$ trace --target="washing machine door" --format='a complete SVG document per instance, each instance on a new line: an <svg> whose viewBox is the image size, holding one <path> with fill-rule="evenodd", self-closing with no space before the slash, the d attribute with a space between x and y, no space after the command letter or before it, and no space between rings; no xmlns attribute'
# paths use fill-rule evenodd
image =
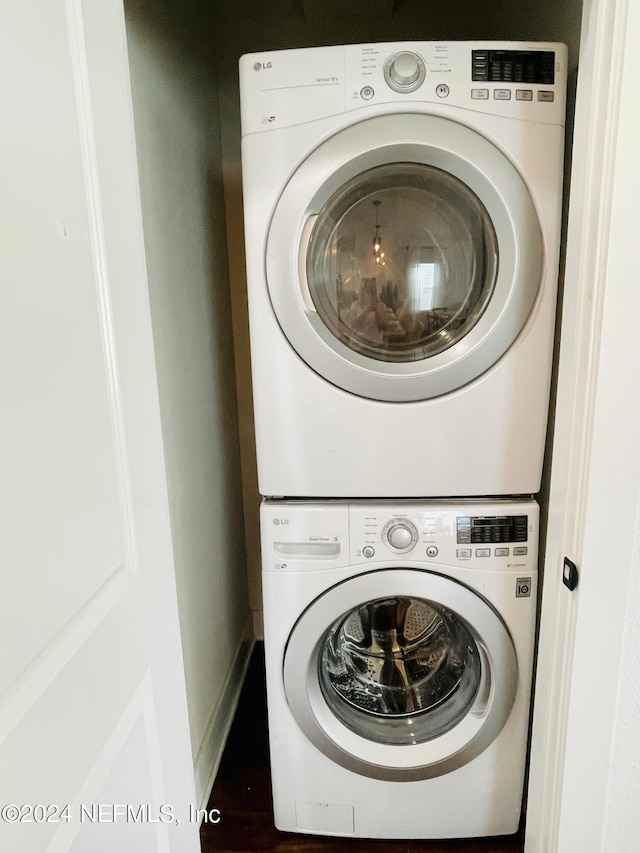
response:
<svg viewBox="0 0 640 853"><path fill-rule="evenodd" d="M348 392L372 399L397 402L423 400L451 392L483 374L509 349L527 321L541 282L543 252L541 230L527 187L511 161L480 133L441 117L411 114L375 117L343 130L319 146L295 171L276 204L268 234L266 254L267 283L274 311L289 342L311 368L332 383Z"/></svg>
<svg viewBox="0 0 640 853"><path fill-rule="evenodd" d="M384 780L409 781L440 776L466 764L482 752L500 733L511 711L517 687L518 669L515 650L509 632L497 612L478 594L454 580L430 571L392 568L369 572L336 585L313 602L300 617L289 636L283 663L284 688L289 706L303 732L329 759L361 775Z"/></svg>

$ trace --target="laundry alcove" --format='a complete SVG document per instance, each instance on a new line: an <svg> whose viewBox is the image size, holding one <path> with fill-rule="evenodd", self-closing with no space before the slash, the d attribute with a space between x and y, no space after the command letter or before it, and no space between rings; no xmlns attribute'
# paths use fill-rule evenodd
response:
<svg viewBox="0 0 640 853"><path fill-rule="evenodd" d="M638 404L636 383L619 381L640 358L632 325L638 297L633 287L633 212L625 193L637 189L633 96L640 78L633 38L640 36L637 8L614 0L595 2L468 2L279 0L275 3L131 0L92 4L77 0L29 0L5 6L1 36L6 124L2 138L1 381L3 392L3 651L0 672L0 802L89 804L129 797L157 805L175 797L205 806L229 729L254 637L261 637L259 539L245 297L237 60L244 52L347 42L448 39L563 40L569 47L568 171L573 152L572 205L567 220L567 269L554 460L550 448L540 500L548 525L547 585L536 688L541 708L534 720L528 852L547 853L559 836L563 853L582 832L579 849L597 851L606 809L608 837L626 844L634 831L609 758L625 767L635 733L632 695L634 666L633 584ZM109 837L87 820L32 825L0 824L1 844L19 852L114 849L118 826ZM135 828L136 850L197 849L197 831L184 824L174 842L167 827L149 824ZM582 572L575 597L553 585L567 551ZM579 49L582 53L575 143L572 136ZM602 662L597 696L589 687L592 661ZM565 756L564 729L550 725L559 709L571 732ZM613 739L618 699L624 712Z"/></svg>
<svg viewBox="0 0 640 853"><path fill-rule="evenodd" d="M195 401L200 407L212 394L237 415L219 424L221 441L233 445L237 428L241 479L228 473L220 479L228 514L231 501L237 526L241 502L243 533L233 524L222 524L216 542L234 550L241 535L246 545L246 580L255 636L262 637L258 516L259 498L256 480L244 260L237 59L246 52L353 42L405 40L514 39L561 41L569 46L567 149L570 153L582 9L581 2L495 2L481 6L467 2L425 4L419 0L387 2L320 3L313 0L280 0L276 3L171 3L160 0L129 0L125 6L149 283L163 422L173 426L164 432L168 459L174 441L175 467L169 466L169 482L193 454L193 443L186 426ZM197 570L176 566L194 752L208 735L214 766L216 749L222 746L207 728L213 696L231 709L244 665L247 631L244 606L215 614L212 645L202 644L208 619L201 596L194 607ZM210 575L198 591L219 583L241 585L238 552L235 559L215 560L215 582ZM213 265L209 296L198 295L198 265L205 256ZM207 343L198 351L193 329L203 325L203 308L215 318ZM190 387L185 387L179 365L181 359L194 378ZM548 477L546 473L541 495L543 536ZM218 632L225 625L224 655L219 655ZM213 343L216 363L207 363L207 347ZM207 669L205 662L215 646L216 652ZM214 510L217 525L224 517ZM184 528L185 541L189 539L189 525Z"/></svg>

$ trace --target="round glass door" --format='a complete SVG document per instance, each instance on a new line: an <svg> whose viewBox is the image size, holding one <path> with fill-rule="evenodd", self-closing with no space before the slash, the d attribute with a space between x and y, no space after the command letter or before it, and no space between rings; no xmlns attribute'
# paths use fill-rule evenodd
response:
<svg viewBox="0 0 640 853"><path fill-rule="evenodd" d="M482 135L458 123L436 116L410 114L375 117L346 128L319 144L291 176L274 208L266 243L266 279L272 306L283 333L293 348L314 371L341 389L371 399L394 402L425 400L451 392L478 378L502 357L522 331L532 311L541 282L543 253L542 236L534 205L522 177L508 158Z"/></svg>
<svg viewBox="0 0 640 853"><path fill-rule="evenodd" d="M405 745L425 742L448 732L468 713L477 695L481 680L481 656L475 640L459 616L435 602L415 597L395 597L374 600L349 611L334 622L323 638L318 659L318 674L322 693L330 709L352 731L377 742Z"/></svg>
<svg viewBox="0 0 640 853"><path fill-rule="evenodd" d="M289 635L283 661L283 682L287 701L295 720L310 741L334 762L370 778L404 781L436 777L464 765L482 752L499 735L512 709L518 681L518 665L513 641L502 619L484 599L469 588L433 571L396 568L370 571L337 584L314 600L299 618Z"/></svg>
<svg viewBox="0 0 640 853"><path fill-rule="evenodd" d="M356 176L329 199L317 217L308 243L306 271L310 294L318 314L333 335L352 350L368 357L389 362L418 361L434 355L461 341L480 318L494 290L498 264L498 244L489 213L475 194L459 179L444 171L424 164L396 163L377 167Z"/></svg>

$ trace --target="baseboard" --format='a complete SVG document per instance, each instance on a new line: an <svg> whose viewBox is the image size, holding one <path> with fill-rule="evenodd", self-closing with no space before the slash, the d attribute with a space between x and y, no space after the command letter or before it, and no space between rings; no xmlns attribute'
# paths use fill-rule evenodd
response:
<svg viewBox="0 0 640 853"><path fill-rule="evenodd" d="M213 711L201 746L194 762L196 797L199 809L204 809L208 802L237 706L246 671L249 663L255 642L252 617L246 623L244 632L229 670L220 698Z"/></svg>

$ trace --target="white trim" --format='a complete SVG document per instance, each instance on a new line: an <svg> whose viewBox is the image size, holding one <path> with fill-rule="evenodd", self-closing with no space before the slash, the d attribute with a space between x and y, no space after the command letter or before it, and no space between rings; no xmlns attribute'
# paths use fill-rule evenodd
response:
<svg viewBox="0 0 640 853"><path fill-rule="evenodd" d="M111 289L108 265L100 176L91 91L91 85L82 7L82 0L64 0L76 101L79 135L82 157L89 226L89 236L95 275L96 293L105 363L106 386L108 391L115 466L119 495L126 569L137 574L139 570L133 511L133 503L128 461L118 364L111 300Z"/></svg>
<svg viewBox="0 0 640 853"><path fill-rule="evenodd" d="M197 806L199 810L206 808L215 780L238 703L247 670L255 644L252 620L250 615L244 630L220 694L220 698L214 708L208 723L205 734L194 760L194 770Z"/></svg>
<svg viewBox="0 0 640 853"><path fill-rule="evenodd" d="M555 853L560 847L565 761L580 588L572 596L562 584L562 565L565 554L582 566L591 480L592 448L607 267L626 15L626 0L587 0L583 12L583 26L578 87L567 249L556 428L554 442L542 614L533 725L531 766L525 853Z"/></svg>

